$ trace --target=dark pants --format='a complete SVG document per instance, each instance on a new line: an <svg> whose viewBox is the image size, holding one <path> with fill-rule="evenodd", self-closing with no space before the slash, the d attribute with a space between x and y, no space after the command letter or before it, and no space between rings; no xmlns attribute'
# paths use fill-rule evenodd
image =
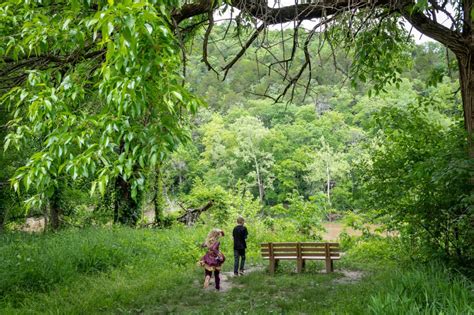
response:
<svg viewBox="0 0 474 315"><path fill-rule="evenodd" d="M239 270L242 271L244 270L245 260L245 249L234 249L234 274L237 274ZM240 259L240 269L239 266L239 257Z"/></svg>
<svg viewBox="0 0 474 315"><path fill-rule="evenodd" d="M218 270L214 270L215 282L215 288L218 290L220 290L220 281L219 272ZM205 269L205 274L206 278L207 276L212 277L212 271Z"/></svg>

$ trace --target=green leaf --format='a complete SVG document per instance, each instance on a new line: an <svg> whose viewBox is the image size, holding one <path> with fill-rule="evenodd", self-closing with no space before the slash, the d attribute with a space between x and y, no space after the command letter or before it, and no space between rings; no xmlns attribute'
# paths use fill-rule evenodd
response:
<svg viewBox="0 0 474 315"><path fill-rule="evenodd" d="M71 18L67 18L64 22L62 26L62 30L67 30L68 28L68 26L72 20Z"/></svg>
<svg viewBox="0 0 474 315"><path fill-rule="evenodd" d="M157 159L158 157L156 153L155 153L151 156L150 163L152 166L156 165Z"/></svg>
<svg viewBox="0 0 474 315"><path fill-rule="evenodd" d="M91 186L90 193L91 198L94 194L96 189L97 183L97 181L93 181Z"/></svg>
<svg viewBox="0 0 474 315"><path fill-rule="evenodd" d="M99 191L102 196L105 195L106 186L105 179L106 178L100 178L98 182Z"/></svg>
<svg viewBox="0 0 474 315"><path fill-rule="evenodd" d="M182 94L176 91L172 91L172 93L179 101L183 102L183 96L181 95Z"/></svg>
<svg viewBox="0 0 474 315"><path fill-rule="evenodd" d="M146 23L145 22L145 26L149 34L151 35L153 31L153 28L150 24Z"/></svg>

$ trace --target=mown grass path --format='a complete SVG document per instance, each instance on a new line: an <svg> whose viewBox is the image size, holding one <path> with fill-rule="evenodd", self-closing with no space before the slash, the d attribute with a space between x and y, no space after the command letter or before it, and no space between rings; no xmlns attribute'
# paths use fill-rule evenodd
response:
<svg viewBox="0 0 474 315"><path fill-rule="evenodd" d="M309 267L309 271L299 274L293 272L294 268L291 263L283 263L275 276L269 275L264 265L253 267L245 276L233 277L231 272L224 272L226 278L223 282L223 290L217 292L214 288L202 289L202 280L194 281L193 288L186 289L190 294L174 300L170 303L142 310L146 313L205 314L217 313L230 314L311 314L365 314L367 303L360 303L366 299L368 300L372 285L373 274L366 279L361 271L338 270L331 274L324 273L322 264L316 263Z"/></svg>

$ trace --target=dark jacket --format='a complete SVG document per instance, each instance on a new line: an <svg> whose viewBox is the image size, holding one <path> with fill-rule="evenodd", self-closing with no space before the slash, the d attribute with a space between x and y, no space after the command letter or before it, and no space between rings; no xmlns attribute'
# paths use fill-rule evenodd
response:
<svg viewBox="0 0 474 315"><path fill-rule="evenodd" d="M241 250L246 248L246 240L248 233L247 229L245 226L241 225L237 225L233 230L234 248L234 249Z"/></svg>

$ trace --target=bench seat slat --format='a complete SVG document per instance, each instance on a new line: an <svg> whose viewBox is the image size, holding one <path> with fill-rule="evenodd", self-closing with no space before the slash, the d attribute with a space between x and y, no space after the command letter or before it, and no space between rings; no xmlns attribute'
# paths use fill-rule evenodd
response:
<svg viewBox="0 0 474 315"><path fill-rule="evenodd" d="M295 247L275 247L273 248L274 252L281 251L296 251L297 249L296 245Z"/></svg>
<svg viewBox="0 0 474 315"><path fill-rule="evenodd" d="M304 252L321 252L325 253L325 248L302 248L301 251Z"/></svg>
<svg viewBox="0 0 474 315"><path fill-rule="evenodd" d="M301 243L301 247L304 248L309 248L307 247L316 248L325 248L325 244L323 243L309 243L311 244L305 243Z"/></svg>
<svg viewBox="0 0 474 315"><path fill-rule="evenodd" d="M282 253L280 254L276 254L273 256L274 258L291 256L291 257L295 257L295 259L297 259L297 255L294 253ZM307 253L309 254L304 254L300 257L304 258L309 257L313 257L318 256L316 257L321 257L325 258L326 256L322 254L314 253ZM336 254L332 254L330 255L331 259L336 258L340 258L340 255ZM266 258L270 257L269 254L262 254L262 257Z"/></svg>
<svg viewBox="0 0 474 315"><path fill-rule="evenodd" d="M324 247L322 248L301 248L301 251L304 252L325 252L325 248ZM292 250L297 250L297 247L274 247L273 251L284 251L289 250L294 251ZM333 252L338 252L341 250L338 248L330 248L330 251ZM261 251L264 252L269 252L269 248L262 248Z"/></svg>
<svg viewBox="0 0 474 315"><path fill-rule="evenodd" d="M297 249L296 245L295 247L275 247L274 246L273 251L283 251L290 250L292 251ZM271 249L267 248L263 248L260 250L264 251L268 251Z"/></svg>
<svg viewBox="0 0 474 315"><path fill-rule="evenodd" d="M273 251L274 253L283 252L297 252L297 248L296 247L294 248L274 248ZM324 253L326 252L325 249L313 248L309 248L305 249L301 249L301 252L304 253L313 252L320 253ZM339 249L330 249L329 251L332 253L338 253L343 252ZM264 253L268 253L271 251L268 249L261 249L261 252Z"/></svg>
<svg viewBox="0 0 474 315"><path fill-rule="evenodd" d="M307 256L302 258L305 260L324 260L326 259L325 256ZM331 257L331 260L338 260L341 258L339 257Z"/></svg>
<svg viewBox="0 0 474 315"><path fill-rule="evenodd" d="M311 253L317 254L321 254L325 255L327 253L324 251L318 251L312 250L310 251L302 251L302 254L313 254ZM339 255L340 253L339 251L335 252L336 251L330 251L330 254L333 255Z"/></svg>
<svg viewBox="0 0 474 315"><path fill-rule="evenodd" d="M283 260L296 260L297 258L297 256L275 256L274 259ZM306 256L308 257L303 257L303 260L325 260L325 256ZM339 260L342 258L338 257L331 257L331 260ZM264 256L261 258L265 259L269 259L269 256Z"/></svg>
<svg viewBox="0 0 474 315"><path fill-rule="evenodd" d="M324 247L317 247L311 246L313 247L301 247L302 251L315 250L321 250L325 251L327 249L323 246ZM335 251L340 250L340 248L338 247L329 247L330 250Z"/></svg>
<svg viewBox="0 0 474 315"><path fill-rule="evenodd" d="M326 242L301 242L301 245L302 247L307 246L325 246ZM332 243L328 242L326 243L330 245L328 246L339 246L339 243Z"/></svg>
<svg viewBox="0 0 474 315"><path fill-rule="evenodd" d="M321 257L326 257L325 255L317 254L304 254L306 255L302 255L302 258L308 257L312 257L316 256ZM331 259L335 257L340 257L340 255L331 255L330 257Z"/></svg>
<svg viewBox="0 0 474 315"><path fill-rule="evenodd" d="M321 256L325 257L327 255L324 253L311 252L309 253L302 253L302 257L307 256Z"/></svg>
<svg viewBox="0 0 474 315"><path fill-rule="evenodd" d="M275 247L285 247L292 246L290 247L297 246L298 242L281 242L276 243L272 243L272 245ZM322 247L324 248L326 243L310 243L300 242L301 247ZM269 247L269 243L260 243L261 247L263 248L267 248ZM338 246L339 246L338 243L329 243L331 247Z"/></svg>
<svg viewBox="0 0 474 315"><path fill-rule="evenodd" d="M289 255L285 256L281 255L283 256L275 256L272 258L279 260L296 260L297 258L297 256L296 255L292 256L294 255ZM269 257L268 256L264 256L263 259L269 259Z"/></svg>
<svg viewBox="0 0 474 315"><path fill-rule="evenodd" d="M297 253L295 252L283 252L281 253L274 253L273 255L274 257L283 256L293 256L297 257ZM266 254L261 254L265 256L270 256L267 252Z"/></svg>
<svg viewBox="0 0 474 315"><path fill-rule="evenodd" d="M273 243L271 244L275 247L282 246L296 246L297 242L275 242L277 243ZM261 243L261 246L264 247L268 247L269 245L269 243Z"/></svg>

